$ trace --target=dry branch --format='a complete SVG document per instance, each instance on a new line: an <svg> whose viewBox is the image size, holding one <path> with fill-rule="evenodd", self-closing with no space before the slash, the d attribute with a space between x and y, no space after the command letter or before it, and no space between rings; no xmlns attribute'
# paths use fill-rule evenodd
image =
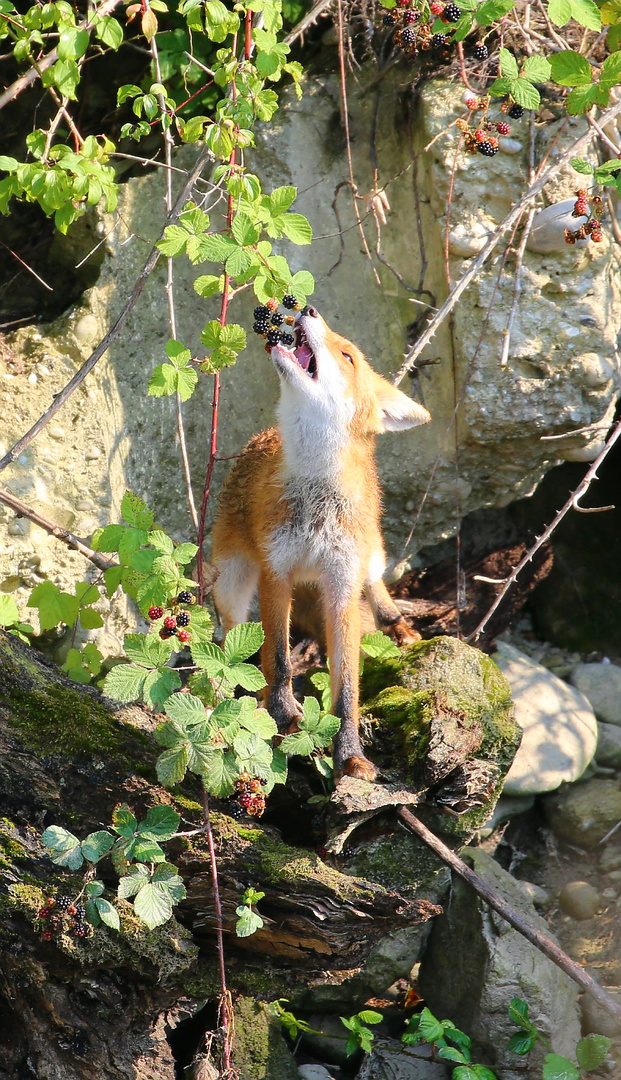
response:
<svg viewBox="0 0 621 1080"><path fill-rule="evenodd" d="M56 538L60 540L70 548L77 551L101 570L105 570L116 564L112 560L92 549L76 536L56 523L45 517L17 498L6 489L0 487L0 502L14 510L18 517L25 517Z"/></svg>

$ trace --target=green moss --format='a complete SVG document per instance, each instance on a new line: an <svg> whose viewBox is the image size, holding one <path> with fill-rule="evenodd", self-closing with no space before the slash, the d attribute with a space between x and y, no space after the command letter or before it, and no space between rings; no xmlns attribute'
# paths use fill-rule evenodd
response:
<svg viewBox="0 0 621 1080"><path fill-rule="evenodd" d="M265 1003L250 998L242 997L235 1002L235 1038L233 1054L234 1065L239 1072L240 1080L295 1080L299 1075L295 1062L285 1043L279 1022L271 1016Z"/></svg>
<svg viewBox="0 0 621 1080"><path fill-rule="evenodd" d="M396 889L404 893L425 889L425 896L432 881L440 874L444 877L448 875L445 864L421 841L413 835L400 830L397 834L378 837L375 841L363 845L348 865L347 872L378 883L389 889Z"/></svg>
<svg viewBox="0 0 621 1080"><path fill-rule="evenodd" d="M106 708L83 694L60 684L51 684L43 690L20 691L13 688L12 699L13 708L8 718L10 725L18 729L24 744L42 756L58 753L73 757L78 755L95 753L109 757L121 753L125 742Z"/></svg>

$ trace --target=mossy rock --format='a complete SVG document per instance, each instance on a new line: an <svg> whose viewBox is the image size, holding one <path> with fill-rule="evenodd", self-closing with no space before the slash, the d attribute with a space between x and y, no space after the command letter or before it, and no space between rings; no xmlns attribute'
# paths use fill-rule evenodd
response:
<svg viewBox="0 0 621 1080"><path fill-rule="evenodd" d="M299 1080L299 1074L294 1060L285 1042L280 1024L276 1018L271 1015L266 1004L247 997L239 997L235 1003L235 1035L233 1055L233 1063L239 1074L241 1080Z"/></svg>
<svg viewBox="0 0 621 1080"><path fill-rule="evenodd" d="M502 783L520 743L521 731L515 720L509 683L496 665L487 655L455 638L440 637L416 643L404 650L399 658L365 660L361 687L361 710L369 719L377 721L379 741L388 730L407 780L419 789L433 788L438 802L454 809L452 814L438 813L436 826L443 832L466 838L490 815L502 788ZM482 794L479 805L467 806L468 798L460 801L458 792L441 799L438 785L459 787L459 768L480 773Z"/></svg>

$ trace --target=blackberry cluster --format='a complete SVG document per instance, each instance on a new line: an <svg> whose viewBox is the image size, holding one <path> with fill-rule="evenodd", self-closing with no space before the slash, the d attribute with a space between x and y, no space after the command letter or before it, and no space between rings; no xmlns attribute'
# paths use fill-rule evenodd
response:
<svg viewBox="0 0 621 1080"><path fill-rule="evenodd" d="M266 340L266 350L269 354L274 346L280 343L287 347L291 347L294 343L294 336L287 331L279 329L285 324L291 327L295 322L295 316L288 314L284 314L277 310L278 302L274 299L270 299L266 305L261 305L254 309L254 316L253 331ZM283 306L290 311L300 311L301 305L293 294L286 294L282 302Z"/></svg>
<svg viewBox="0 0 621 1080"><path fill-rule="evenodd" d="M41 935L43 939L48 941L53 939L55 933L71 933L77 937L86 937L90 929L86 919L86 909L84 905L73 901L71 897L62 895L56 898L48 897L45 904L38 910L38 917L42 924Z"/></svg>
<svg viewBox="0 0 621 1080"><path fill-rule="evenodd" d="M170 599L169 604L169 612L164 619L158 635L164 640L176 636L183 645L191 640L191 633L186 629L189 625L191 620L190 613L184 608L193 606L196 602L196 597L187 590L182 590L177 596ZM150 607L148 616L152 623L159 621L165 613L165 609L160 605Z"/></svg>
<svg viewBox="0 0 621 1080"><path fill-rule="evenodd" d="M588 217L586 223L582 223L576 231L564 229L564 237L567 244L575 244L577 240L585 240L589 239L596 243L602 242L603 238L601 223L597 215L602 216L604 212L603 200L597 195L593 196L591 200L594 213L590 211L588 196L585 189L580 189L575 193L577 197L572 213L574 217Z"/></svg>
<svg viewBox="0 0 621 1080"><path fill-rule="evenodd" d="M243 772L235 783L237 806L250 816L261 817L265 810L266 800L262 788L262 781L256 778L251 778L249 774ZM239 810L235 810L235 803L231 809L234 817L239 816Z"/></svg>

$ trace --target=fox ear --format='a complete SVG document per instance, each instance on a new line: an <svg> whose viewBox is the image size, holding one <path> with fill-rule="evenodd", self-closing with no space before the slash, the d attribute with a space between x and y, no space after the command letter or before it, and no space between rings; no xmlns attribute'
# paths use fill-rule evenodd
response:
<svg viewBox="0 0 621 1080"><path fill-rule="evenodd" d="M427 409L394 387L383 378L378 377L378 395L380 411L380 422L384 431L397 431L425 424L430 421L431 416Z"/></svg>

